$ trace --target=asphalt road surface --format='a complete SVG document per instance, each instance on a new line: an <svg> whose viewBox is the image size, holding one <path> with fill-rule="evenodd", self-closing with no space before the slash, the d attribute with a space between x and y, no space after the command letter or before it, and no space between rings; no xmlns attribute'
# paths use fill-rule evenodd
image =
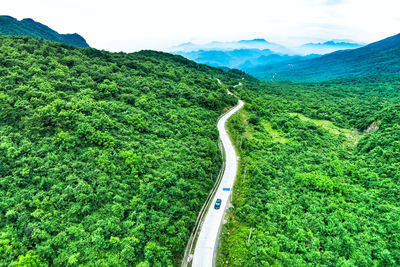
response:
<svg viewBox="0 0 400 267"><path fill-rule="evenodd" d="M232 192L232 187L233 187L237 172L238 158L234 147L229 137L225 127L226 121L236 112L243 107L244 103L243 101L239 100L237 105L224 115L220 119L217 124L220 137L226 155L225 170L220 184L218 188L201 227L198 239L195 247L192 266L195 267L209 267L213 266L213 260L216 249L218 237L229 198ZM221 206L219 210L214 209L215 202L218 198L222 200Z"/></svg>

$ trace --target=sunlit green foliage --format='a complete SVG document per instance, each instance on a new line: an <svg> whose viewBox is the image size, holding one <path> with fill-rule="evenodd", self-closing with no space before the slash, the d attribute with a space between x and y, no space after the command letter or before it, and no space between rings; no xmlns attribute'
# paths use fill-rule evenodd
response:
<svg viewBox="0 0 400 267"><path fill-rule="evenodd" d="M376 76L367 78L340 80L316 84L260 84L256 82L246 82L243 88L237 88L238 92L248 103L245 108L247 120L239 114L233 119L229 127L241 151L241 169L235 189L233 213L224 230L219 262L221 266L399 266L400 259L400 76ZM349 138L346 134L356 130L362 138L353 146L345 145ZM373 121L377 123L378 128L365 132ZM273 134L277 134L288 141L280 143ZM251 227L255 229L248 244L249 231Z"/></svg>
<svg viewBox="0 0 400 267"><path fill-rule="evenodd" d="M217 143L218 134L215 124L223 109L236 103L216 81L217 77L227 83L233 83L235 75L191 62L181 57L150 51L128 54L85 49L24 37L0 37L0 266L78 266L131 266L139 263L143 266L166 266L178 264L198 213L219 171L221 158Z"/></svg>

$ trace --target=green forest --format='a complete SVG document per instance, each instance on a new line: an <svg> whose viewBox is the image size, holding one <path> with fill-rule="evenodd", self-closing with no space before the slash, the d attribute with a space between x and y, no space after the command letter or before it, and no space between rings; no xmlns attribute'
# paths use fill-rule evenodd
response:
<svg viewBox="0 0 400 267"><path fill-rule="evenodd" d="M237 98L227 94L227 88L245 102L245 107L230 119L228 128L240 157L238 175L233 192L233 206L229 211L227 223L223 226L217 266L400 266L400 75L391 74L333 80L315 83L262 82L237 70L218 69L195 63L182 57L159 52L114 53L26 37L0 36L0 266L179 266L188 240L199 212L215 182L221 166L222 157L218 145L217 119L237 102Z"/></svg>
<svg viewBox="0 0 400 267"><path fill-rule="evenodd" d="M217 77L227 84L236 83L237 74L197 64L181 57L152 51L144 51L130 54L106 52L88 48L81 48L25 37L3 37L0 42L0 266L173 266L178 265L199 211L213 185L221 164L216 121L223 111L238 101L232 96L228 96L225 88L217 83Z"/></svg>
<svg viewBox="0 0 400 267"><path fill-rule="evenodd" d="M400 75L377 75L363 78L353 78L308 84L280 83L259 83L255 81L244 82L244 86L235 88L237 94L247 102L245 109L232 118L229 128L240 154L240 168L234 190L233 204L228 221L223 230L218 266L399 266L400 260L400 81Z"/></svg>

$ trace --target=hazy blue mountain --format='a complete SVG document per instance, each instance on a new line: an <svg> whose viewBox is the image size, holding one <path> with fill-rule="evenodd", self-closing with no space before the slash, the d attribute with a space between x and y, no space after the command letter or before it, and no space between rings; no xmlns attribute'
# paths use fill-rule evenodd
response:
<svg viewBox="0 0 400 267"><path fill-rule="evenodd" d="M363 46L365 44L353 43L355 42L341 41L339 41L333 40L321 43L308 43L298 47L294 50L298 53L303 55L314 54L325 54L334 52L338 50L343 50L359 48Z"/></svg>
<svg viewBox="0 0 400 267"><path fill-rule="evenodd" d="M195 44L190 42L179 45L171 48L169 52L190 52L203 50L204 51L216 50L219 51L226 51L248 49L270 50L276 53L291 54L292 52L287 48L281 45L269 42L264 39L254 39L252 40L244 40L228 42L212 42L204 44Z"/></svg>
<svg viewBox="0 0 400 267"><path fill-rule="evenodd" d="M0 16L0 34L3 35L26 36L29 36L62 43L68 43L66 44L82 47L89 47L84 38L78 34L60 34L47 26L33 20L29 18L19 21L11 16Z"/></svg>
<svg viewBox="0 0 400 267"><path fill-rule="evenodd" d="M300 60L315 58L323 54L339 50L352 49L361 47L363 45L346 40L333 40L320 43L310 43L295 47L286 47L279 44L269 42L264 39L258 38L258 39L234 41L230 42L212 42L204 44L195 44L190 42L181 44L170 49L172 53L181 55L196 62L216 67L221 67L236 68L254 74L263 74L267 68L274 70L283 66L290 65Z"/></svg>
<svg viewBox="0 0 400 267"><path fill-rule="evenodd" d="M350 50L338 51L312 59L304 59L287 62L280 62L276 64L270 64L262 66L257 66L246 71L261 79L270 80L273 76L275 80L308 81L317 81L341 78L372 75L377 74L396 74L400 73L400 34L396 35L360 48Z"/></svg>
<svg viewBox="0 0 400 267"><path fill-rule="evenodd" d="M237 49L232 51L212 50L206 51L204 50L188 52L177 52L175 53L183 56L198 63L206 64L211 66L218 67L224 67L241 69L242 70L254 67L259 65L263 65L285 61L292 59L303 58L300 56L295 56L283 55L274 53L270 50L266 49L262 50L258 49Z"/></svg>
<svg viewBox="0 0 400 267"><path fill-rule="evenodd" d="M263 43L270 43L264 39L260 38L255 38L257 39L247 40L241 40L237 42L241 43L245 43L243 44L252 43L258 43L256 42Z"/></svg>

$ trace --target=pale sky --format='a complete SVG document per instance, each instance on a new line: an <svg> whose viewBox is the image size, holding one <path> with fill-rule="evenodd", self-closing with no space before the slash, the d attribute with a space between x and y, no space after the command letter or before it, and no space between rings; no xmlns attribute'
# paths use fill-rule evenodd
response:
<svg viewBox="0 0 400 267"><path fill-rule="evenodd" d="M1 15L9 15L18 19L31 18L46 25L60 33L80 33L93 48L129 52L145 49L166 50L171 46L186 42L203 43L214 41L233 41L245 39L261 38L285 45L297 45L312 41L324 41L332 39L350 39L358 42L369 43L400 33L400 0L233 0L131 0L115 0L109 1L95 0L1 0Z"/></svg>

